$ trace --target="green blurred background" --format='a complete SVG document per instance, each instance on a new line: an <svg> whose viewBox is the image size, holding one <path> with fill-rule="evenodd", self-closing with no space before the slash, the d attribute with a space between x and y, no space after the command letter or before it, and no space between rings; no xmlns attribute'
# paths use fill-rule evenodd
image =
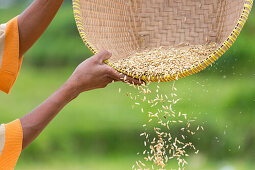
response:
<svg viewBox="0 0 255 170"><path fill-rule="evenodd" d="M255 45L255 14L253 11L238 40L230 50L212 66L200 73L177 81L176 85L181 102L177 105L176 110L198 117L197 124L203 124L205 130L192 139L200 151L198 155L190 157L188 169L217 169L222 170L255 169ZM136 92L123 83L110 84L107 88L85 93L68 105L34 142L23 152L16 168L18 170L29 170L86 169L99 170L130 169L137 159L137 152L143 151L143 142L139 135L143 130L142 125L146 120L146 116L140 112L139 108L131 109L132 102L125 96L125 91ZM71 1L66 0L50 27L29 52L25 55L23 65L18 79L10 95L0 94L0 123L9 122L28 113L62 85L79 63L92 55L82 42L77 31L72 12ZM0 0L0 23L5 22L23 11L31 1L25 0ZM162 87L167 93L172 83L163 83ZM168 168L176 168L176 161L170 161ZM126 90L119 95L118 91L119 87Z"/></svg>

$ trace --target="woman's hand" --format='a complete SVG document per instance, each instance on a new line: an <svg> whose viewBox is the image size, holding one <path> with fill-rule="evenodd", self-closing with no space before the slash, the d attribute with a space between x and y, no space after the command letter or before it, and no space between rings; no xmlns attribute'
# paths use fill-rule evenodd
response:
<svg viewBox="0 0 255 170"><path fill-rule="evenodd" d="M99 53L86 60L78 66L70 78L67 82L67 84L68 84L75 88L78 94L83 92L99 88L103 88L107 86L110 83L114 81L123 81L125 75L121 74L115 70L111 67L105 64L104 61L110 58L112 54L107 51L103 51ZM130 83L135 83L133 84L140 85L142 82L139 81L139 80L128 77L127 77L126 81Z"/></svg>

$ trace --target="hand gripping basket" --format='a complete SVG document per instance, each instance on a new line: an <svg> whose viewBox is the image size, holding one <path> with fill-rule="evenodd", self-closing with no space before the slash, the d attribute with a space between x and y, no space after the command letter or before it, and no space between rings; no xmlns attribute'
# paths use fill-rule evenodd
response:
<svg viewBox="0 0 255 170"><path fill-rule="evenodd" d="M109 50L113 53L113 57L106 63L120 72L127 74L126 72L115 66L111 61L114 59L121 59L130 55L140 49L164 47L171 47L184 42L191 44L204 44L208 42L216 42L218 45L217 50L197 65L177 73L169 75L161 75L154 77L148 77L144 75L140 77L134 76L135 78L139 78L145 81L160 81L165 82L185 77L197 73L213 63L227 51L237 39L249 15L253 4L253 0L73 0L73 6L74 14L78 29L83 40L90 50L95 54L100 50L104 49Z"/></svg>

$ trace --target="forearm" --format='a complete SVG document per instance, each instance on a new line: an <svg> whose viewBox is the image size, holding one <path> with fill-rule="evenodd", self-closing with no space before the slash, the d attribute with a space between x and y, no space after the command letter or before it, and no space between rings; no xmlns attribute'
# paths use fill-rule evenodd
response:
<svg viewBox="0 0 255 170"><path fill-rule="evenodd" d="M27 147L42 131L49 123L59 112L63 107L71 101L78 96L78 94L74 89L73 87L68 84L65 84L50 97L44 102L34 110L32 112L25 116L20 119L22 125L23 131L23 149Z"/></svg>
<svg viewBox="0 0 255 170"><path fill-rule="evenodd" d="M114 80L115 81L119 81L124 80L124 75L119 74L116 70L105 64L104 65L104 61L110 58L111 54L107 50L99 53L88 59L79 65L71 76L65 84L43 103L29 114L25 116L20 119L23 131L23 149L27 147L42 131L49 123L58 113L63 107L75 98L81 93L86 91L105 87ZM137 84L141 84L139 81L128 77L126 81Z"/></svg>
<svg viewBox="0 0 255 170"><path fill-rule="evenodd" d="M51 22L55 16L63 1L64 0L34 0L34 2L18 17L18 21L20 37L20 56L22 56L36 41L44 32Z"/></svg>

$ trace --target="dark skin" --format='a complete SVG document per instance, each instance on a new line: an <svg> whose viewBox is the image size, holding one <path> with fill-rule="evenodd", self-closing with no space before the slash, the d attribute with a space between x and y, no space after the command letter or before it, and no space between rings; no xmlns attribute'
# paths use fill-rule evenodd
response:
<svg viewBox="0 0 255 170"><path fill-rule="evenodd" d="M44 32L47 28L55 16L56 14L63 2L63 0L34 0L34 1L23 13L19 15L18 20L19 31L20 39L20 56L23 56L27 51L39 38Z"/></svg>
<svg viewBox="0 0 255 170"><path fill-rule="evenodd" d="M112 68L103 62L111 57L111 53L107 51L103 51L99 53L88 59L79 65L67 81L53 94L40 105L28 114L21 118L20 119L23 130L23 150L32 142L36 139L36 138L45 128L52 120L67 104L73 100L82 93L87 91L96 89L100 88L104 88L113 81L122 81L125 76L120 74ZM18 18L19 31L20 35L20 56L24 56L22 55L34 44L43 33L49 25L53 19L61 5L64 0L35 0L30 7L23 12ZM142 84L138 80L128 77L127 81L135 84L139 85Z"/></svg>
<svg viewBox="0 0 255 170"><path fill-rule="evenodd" d="M61 87L51 96L44 102L29 114L21 118L21 122L23 130L23 149L27 147L42 131L49 123L60 111L65 106L74 99L80 94L87 91L96 89L100 88L104 88L113 81L121 81L124 77L116 71L104 63L104 60L109 59L111 56L110 52L104 51L88 59L79 65L76 69L72 75L62 87ZM139 81L131 78L126 79L131 83L141 84Z"/></svg>

